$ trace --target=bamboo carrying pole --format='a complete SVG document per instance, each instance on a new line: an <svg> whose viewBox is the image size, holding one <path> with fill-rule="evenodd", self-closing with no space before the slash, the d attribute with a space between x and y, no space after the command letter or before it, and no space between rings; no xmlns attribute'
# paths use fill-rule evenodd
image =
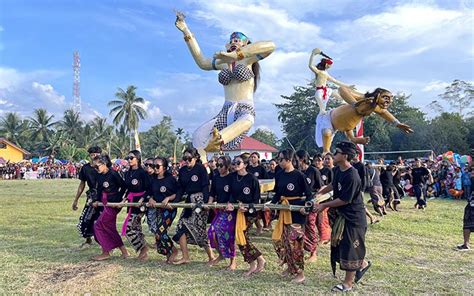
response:
<svg viewBox="0 0 474 296"><path fill-rule="evenodd" d="M248 211L262 210L267 207L270 210L280 210L299 211L303 208L308 209L312 207L314 203L319 203L327 200L332 197L332 192L319 196L308 203L304 206L296 205L286 205L266 203L264 204L237 204L235 203L231 205L236 209L237 209L241 206L250 210ZM176 208L193 209L199 213L202 209L224 209L228 207L228 203L213 203L209 204L199 203L169 203L165 205L161 203L156 203L155 208L165 208L167 207ZM110 207L122 208L123 207L136 207L141 208L142 211L145 211L146 207L150 207L149 204L134 202L136 203L128 202L121 202L117 203L107 203L105 206ZM98 206L104 206L100 201ZM306 198L302 197L301 199L303 200Z"/></svg>

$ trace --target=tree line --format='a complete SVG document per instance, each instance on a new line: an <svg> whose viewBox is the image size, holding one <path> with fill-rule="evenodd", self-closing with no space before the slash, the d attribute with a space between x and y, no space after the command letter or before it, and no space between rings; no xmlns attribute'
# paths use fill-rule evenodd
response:
<svg viewBox="0 0 474 296"><path fill-rule="evenodd" d="M9 112L0 118L0 137L3 137L36 156L53 156L58 159L77 161L88 158L87 148L92 145L98 145L113 158L124 158L129 151L135 148L134 133L138 128L140 120L147 118L147 113L143 106L146 100L136 95L136 87L132 85L125 90L118 88L114 99L108 103L113 124L109 124L106 117L97 116L89 121L82 120L79 112L69 109L65 111L62 117L58 120L45 109L41 108L34 110L32 116L24 118L15 112ZM150 157L155 155L172 156L176 150L181 151L189 138L182 128L174 129L171 117L165 115L160 122L145 132L140 133L141 145L143 154Z"/></svg>
<svg viewBox="0 0 474 296"><path fill-rule="evenodd" d="M35 109L31 117L23 118L16 112L7 113L0 118L0 136L5 138L30 152L35 156L54 155L57 159L76 160L87 159L87 147L93 144L101 147L114 158L122 158L135 147L134 136L141 120L147 118L147 113L143 106L146 100L136 95L136 87L132 85L125 90L118 88L114 99L108 103L113 124L108 124L107 118L98 116L89 122L81 120L80 114L71 109L65 111L62 118L58 120L45 109ZM474 92L472 83L455 79L436 100L432 101L428 106L439 115L430 118L421 110L408 104L411 96L403 93L396 94L389 111L402 122L409 124L415 130L415 134L405 134L376 115L364 118L364 134L372 138L365 151L433 150L438 154L451 150L461 154L469 154L474 148L474 114L473 110ZM315 89L312 85L294 87L294 92L288 96L282 95L283 102L275 105L278 111L278 116L284 136L278 139L274 132L259 128L250 136L276 148L304 149L312 154L321 151L316 146L314 137L315 129L315 121L319 108L314 99ZM191 145L189 135L181 128L174 128L171 116L164 116L158 124L139 134L143 154L150 157L155 155L172 156L180 155L184 147ZM328 107L333 108L342 103L331 99ZM333 144L345 138L342 133L338 133ZM443 107L443 102L448 105L448 109Z"/></svg>

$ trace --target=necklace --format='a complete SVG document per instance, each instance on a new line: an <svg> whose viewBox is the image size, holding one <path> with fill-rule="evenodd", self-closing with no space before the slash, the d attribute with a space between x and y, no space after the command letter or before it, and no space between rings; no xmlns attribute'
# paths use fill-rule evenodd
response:
<svg viewBox="0 0 474 296"><path fill-rule="evenodd" d="M238 174L237 175L237 181L240 182L242 181L245 176L246 175L242 175L242 176ZM239 178L240 176L240 180Z"/></svg>

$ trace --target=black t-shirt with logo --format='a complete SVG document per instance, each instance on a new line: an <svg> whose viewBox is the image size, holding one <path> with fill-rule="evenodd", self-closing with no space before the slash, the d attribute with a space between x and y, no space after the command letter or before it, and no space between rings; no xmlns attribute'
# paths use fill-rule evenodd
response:
<svg viewBox="0 0 474 296"><path fill-rule="evenodd" d="M98 188L98 197L100 202L102 199L102 193L104 192L108 194L107 198L108 202L121 202L124 194L126 190L126 186L125 182L117 172L111 169L107 173L103 174L98 174L97 179L98 185L97 190Z"/></svg>
<svg viewBox="0 0 474 296"><path fill-rule="evenodd" d="M209 191L209 180L207 172L205 167L201 164L196 163L190 170L187 165L179 169L179 177L178 181L179 185L179 189L177 195L177 201L181 200L184 193L188 194L186 202L190 202L190 194L202 192L203 194L204 203L208 203Z"/></svg>
<svg viewBox="0 0 474 296"><path fill-rule="evenodd" d="M212 183L211 186L210 196L214 197L214 202L221 203L226 203L230 201L230 188L232 180L231 174L229 174L225 176L215 175Z"/></svg>
<svg viewBox="0 0 474 296"><path fill-rule="evenodd" d="M167 197L177 193L179 188L179 186L178 182L175 177L170 174L166 174L163 179L155 178L152 181L151 187L152 189L152 196L154 200L158 203L160 203Z"/></svg>
<svg viewBox="0 0 474 296"><path fill-rule="evenodd" d="M305 176L309 186L310 186L310 189L314 192L318 191L323 185L323 180L322 182L321 174L319 170L312 166L309 166L304 172L302 169L302 172Z"/></svg>
<svg viewBox="0 0 474 296"><path fill-rule="evenodd" d="M253 175L258 179L269 179L268 173L262 165L258 165L254 167L255 166L248 165L247 168L247 172Z"/></svg>
<svg viewBox="0 0 474 296"><path fill-rule="evenodd" d="M361 190L361 181L358 173L356 169L352 167L342 172L337 166L335 169L333 183L332 182L334 197L333 195L334 200L338 198L348 203L347 204L336 208L340 214L344 216L347 224L354 227L367 227L367 223L362 193Z"/></svg>
<svg viewBox="0 0 474 296"><path fill-rule="evenodd" d="M96 188L96 184L98 175L98 172L92 167L90 163L86 163L81 169L79 173L79 179L82 181L86 182L89 188L89 189L94 188Z"/></svg>
<svg viewBox="0 0 474 296"><path fill-rule="evenodd" d="M299 205L304 206L306 201L312 201L312 193L305 176L303 173L297 170L292 170L294 171L288 172L283 171L278 174L275 180L275 194L272 199L272 203L276 204L280 202L281 197L302 197L305 199L290 200L289 203L291 205ZM297 211L292 211L292 223L305 224L306 217Z"/></svg>
<svg viewBox="0 0 474 296"><path fill-rule="evenodd" d="M333 170L329 168L325 167L324 166L321 170L320 168L321 177L324 185L327 185L332 183L333 177Z"/></svg>
<svg viewBox="0 0 474 296"><path fill-rule="evenodd" d="M240 176L235 172L231 174L231 180L230 193L231 191L230 202L233 203L239 203L237 202L246 203L251 203L256 204L260 203L261 196L260 195L260 185L257 178L253 174L248 173L244 176ZM244 214L247 216L254 216L258 213L251 214L247 212Z"/></svg>

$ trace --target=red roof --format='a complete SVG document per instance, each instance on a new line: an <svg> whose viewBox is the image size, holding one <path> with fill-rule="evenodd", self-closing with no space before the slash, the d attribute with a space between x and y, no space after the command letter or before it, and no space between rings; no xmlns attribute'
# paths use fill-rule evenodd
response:
<svg viewBox="0 0 474 296"><path fill-rule="evenodd" d="M274 152L278 152L278 150L277 149L273 147L248 136L245 136L244 138L236 149L232 149L235 150L244 150L257 151Z"/></svg>

